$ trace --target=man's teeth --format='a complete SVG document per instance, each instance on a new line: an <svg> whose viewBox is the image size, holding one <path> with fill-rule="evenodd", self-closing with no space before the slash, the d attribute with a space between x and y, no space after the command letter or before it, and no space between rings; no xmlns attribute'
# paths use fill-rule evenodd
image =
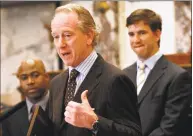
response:
<svg viewBox="0 0 193 136"><path fill-rule="evenodd" d="M69 55L71 53L63 53L63 56Z"/></svg>

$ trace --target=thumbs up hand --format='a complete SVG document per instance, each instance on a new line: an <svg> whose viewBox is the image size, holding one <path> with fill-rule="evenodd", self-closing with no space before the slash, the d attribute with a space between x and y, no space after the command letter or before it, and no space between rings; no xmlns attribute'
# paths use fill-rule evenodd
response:
<svg viewBox="0 0 193 136"><path fill-rule="evenodd" d="M87 96L88 90L85 90L81 95L81 99L82 103L78 103L73 101L70 101L66 107L66 110L64 114L65 116L65 121L68 123L77 127L88 128L88 129L92 129L92 125L98 118L96 114L95 115L94 110L90 105Z"/></svg>
<svg viewBox="0 0 193 136"><path fill-rule="evenodd" d="M88 106L90 106L87 96L88 90L84 90L86 91L82 92L81 96L82 104L84 104Z"/></svg>
<svg viewBox="0 0 193 136"><path fill-rule="evenodd" d="M91 107L88 100L87 96L88 90L84 90L86 91L82 92L81 97L82 104L92 109L89 110L94 110L94 108L91 108Z"/></svg>

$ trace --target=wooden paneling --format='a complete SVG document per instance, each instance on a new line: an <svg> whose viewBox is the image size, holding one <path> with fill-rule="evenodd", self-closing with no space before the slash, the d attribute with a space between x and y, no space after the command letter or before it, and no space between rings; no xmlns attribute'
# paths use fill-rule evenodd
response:
<svg viewBox="0 0 193 136"><path fill-rule="evenodd" d="M169 60L173 62L174 63L175 63L188 71L192 77L192 54L190 53L182 53L180 54L173 54L165 55L168 59Z"/></svg>
<svg viewBox="0 0 193 136"><path fill-rule="evenodd" d="M175 63L181 66L191 66L191 57L192 57L190 53L182 53L180 54L171 54L165 55L168 59L174 63Z"/></svg>

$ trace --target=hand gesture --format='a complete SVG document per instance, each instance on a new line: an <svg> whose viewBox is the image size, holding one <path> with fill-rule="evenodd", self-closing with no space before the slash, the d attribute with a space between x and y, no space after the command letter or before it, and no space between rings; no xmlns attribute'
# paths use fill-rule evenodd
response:
<svg viewBox="0 0 193 136"><path fill-rule="evenodd" d="M70 101L66 107L66 110L64 114L65 116L65 121L68 123L77 127L81 127L85 128L92 129L92 125L97 119L98 121L98 118L96 114L95 114L93 110L94 110L90 105L88 100L87 95L88 90L85 90L81 95L81 99L82 103L78 103L73 101Z"/></svg>

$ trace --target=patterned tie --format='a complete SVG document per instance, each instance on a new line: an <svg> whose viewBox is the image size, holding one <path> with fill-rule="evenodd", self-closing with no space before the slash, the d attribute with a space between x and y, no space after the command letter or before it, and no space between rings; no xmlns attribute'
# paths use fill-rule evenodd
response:
<svg viewBox="0 0 193 136"><path fill-rule="evenodd" d="M30 110L30 114L29 121L31 122L32 117L37 106L35 103L31 108Z"/></svg>
<svg viewBox="0 0 193 136"><path fill-rule="evenodd" d="M140 63L139 66L137 80L137 94L139 94L142 87L145 81L145 69L146 65L144 63Z"/></svg>
<svg viewBox="0 0 193 136"><path fill-rule="evenodd" d="M78 76L79 72L75 69L73 69L70 74L67 86L66 94L65 95L65 102L64 100L65 107L66 107L69 101L73 100L76 87L76 77Z"/></svg>

